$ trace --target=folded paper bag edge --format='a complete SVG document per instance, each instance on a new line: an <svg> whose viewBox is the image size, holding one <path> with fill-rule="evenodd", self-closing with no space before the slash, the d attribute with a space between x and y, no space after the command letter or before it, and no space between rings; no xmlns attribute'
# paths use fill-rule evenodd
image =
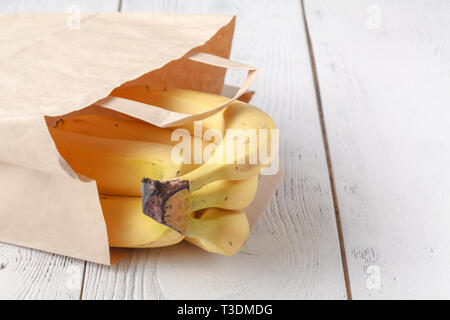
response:
<svg viewBox="0 0 450 320"><path fill-rule="evenodd" d="M182 125L196 120L200 120L211 116L227 107L227 106L241 97L245 93L246 93L255 80L257 75L257 68L243 63L237 62L204 52L194 50L194 53L189 53L182 57L194 61L199 62L221 68L230 69L246 70L248 73L242 85L230 99L216 107L207 111L195 114L185 114L166 110L160 107L136 101L114 96L105 98L96 103L100 106L128 114L159 127L170 127Z"/></svg>

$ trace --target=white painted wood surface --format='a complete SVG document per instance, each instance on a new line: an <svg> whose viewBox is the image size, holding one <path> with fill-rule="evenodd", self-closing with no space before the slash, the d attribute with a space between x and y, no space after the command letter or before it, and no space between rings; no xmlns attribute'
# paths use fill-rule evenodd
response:
<svg viewBox="0 0 450 320"><path fill-rule="evenodd" d="M300 2L294 1L123 1L122 11L221 13L232 13L237 15L236 37L233 43L232 59L255 65L260 68L258 79L252 88L257 91L252 102L272 115L281 129L281 158L286 171L285 178L274 201L252 233L247 244L241 253L233 257L225 257L208 254L189 244L156 250L141 250L110 268L88 263L86 269L83 299L191 299L195 298L222 299L281 298L290 299L315 298L344 299L346 295L335 220L326 164L302 19ZM242 74L231 74L226 78L229 84L239 84Z"/></svg>
<svg viewBox="0 0 450 320"><path fill-rule="evenodd" d="M306 16L312 42L329 145L349 270L351 292L354 298L450 298L450 275L449 196L450 187L449 102L449 42L450 6L447 1L329 0L305 0ZM209 1L205 0L163 1L122 0L122 11L232 13L238 16L232 58L258 66L262 70L254 87L257 92L252 102L272 115L281 129L281 155L287 173L275 199L255 229L242 254L229 258L207 254L189 244L158 250L138 250L112 268L0 243L0 299L24 298L69 299L278 298L347 298L327 167L323 146L307 44L299 1ZM75 6L82 11L118 11L120 1L102 0L22 0L0 2L0 12L68 12ZM227 76L227 83L238 84L243 75L232 73Z"/></svg>
<svg viewBox="0 0 450 320"><path fill-rule="evenodd" d="M83 274L85 266L85 262L74 259L51 254L26 248L0 243L0 300L7 299L79 299L81 294L82 282Z"/></svg>
<svg viewBox="0 0 450 320"><path fill-rule="evenodd" d="M378 298L450 298L450 139L450 3L446 1L402 1L374 0L360 1L306 0L306 14L312 40L332 161L347 256L352 294L355 299Z"/></svg>

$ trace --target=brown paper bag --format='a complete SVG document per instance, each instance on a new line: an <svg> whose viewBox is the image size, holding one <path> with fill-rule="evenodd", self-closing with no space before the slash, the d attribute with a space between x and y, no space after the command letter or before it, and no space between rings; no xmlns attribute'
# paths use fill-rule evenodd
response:
<svg viewBox="0 0 450 320"><path fill-rule="evenodd" d="M69 28L65 14L26 14L0 15L0 28L5 31L0 36L0 176L0 191L2 198L0 205L0 241L37 249L108 265L129 250L110 251L105 223L99 201L95 181L81 181L57 151L46 126L45 116L59 116L73 112L77 113L100 106L127 114L162 127L170 126L206 117L221 109L244 93L256 76L256 68L228 60L234 29L235 17L226 15L184 15L102 13L81 15L81 24L76 28ZM170 112L133 101L108 97L110 92L118 86L151 85L159 84L221 94L226 68L248 70L248 75L243 85L227 103L205 114L189 115ZM276 175L263 177L255 201L245 210L252 225L267 206L281 178L281 172Z"/></svg>

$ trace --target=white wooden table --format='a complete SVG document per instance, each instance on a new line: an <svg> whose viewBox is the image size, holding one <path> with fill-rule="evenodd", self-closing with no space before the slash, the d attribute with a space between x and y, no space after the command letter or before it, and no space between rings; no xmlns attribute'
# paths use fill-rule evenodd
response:
<svg viewBox="0 0 450 320"><path fill-rule="evenodd" d="M0 2L0 13L31 12L115 11L229 13L238 15L232 59L259 66L261 72L253 88L257 91L252 102L270 114L281 129L281 159L286 171L285 177L269 208L258 223L242 253L230 258L205 253L188 244L156 250L139 250L112 268L0 243L0 298L65 299L134 299L217 298L313 299L450 298L450 5L449 1L329 0L244 0L181 0L177 1L135 0L9 0ZM227 83L236 85L240 79L233 73L227 76Z"/></svg>

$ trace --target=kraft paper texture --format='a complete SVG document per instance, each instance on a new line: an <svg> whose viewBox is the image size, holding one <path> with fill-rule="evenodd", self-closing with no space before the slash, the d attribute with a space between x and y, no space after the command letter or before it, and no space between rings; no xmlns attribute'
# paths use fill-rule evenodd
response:
<svg viewBox="0 0 450 320"><path fill-rule="evenodd" d="M83 111L87 107L100 106L130 115L163 127L203 118L221 109L247 91L256 76L256 68L228 60L234 31L235 17L227 15L181 15L155 14L94 13L82 15L78 26L69 23L67 14L0 14L0 99L0 194L0 241L108 265L127 254L128 250L115 249L110 251L105 224L99 200L95 181L82 181L59 154L48 131L45 118ZM120 86L151 85L164 85L221 94L226 68L248 70L248 75L241 88L235 91L228 102L207 113L199 115L187 115L168 112L156 107L143 108L135 101L107 98L113 89ZM252 225L267 206L281 178L281 172L274 176L263 176L255 201L245 210Z"/></svg>

